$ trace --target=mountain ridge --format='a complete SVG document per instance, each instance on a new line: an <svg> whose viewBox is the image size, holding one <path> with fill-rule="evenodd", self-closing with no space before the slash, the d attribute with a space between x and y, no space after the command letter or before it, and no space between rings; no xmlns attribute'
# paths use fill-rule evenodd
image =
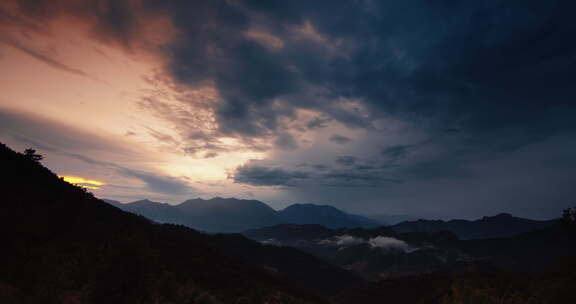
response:
<svg viewBox="0 0 576 304"><path fill-rule="evenodd" d="M363 216L347 213L331 205L321 205L308 203L304 204L300 204L296 203L289 206L278 212L289 222L295 224L318 224L330 228L343 228L366 227L374 227L383 225L384 224Z"/></svg>
<svg viewBox="0 0 576 304"><path fill-rule="evenodd" d="M276 211L265 203L257 200L250 200L231 198L214 197L209 199L196 198L187 200L181 203L173 205L165 203L155 202L147 199L126 203L122 203L111 200L104 200L111 204L124 210L138 214L158 222L179 224L204 231L211 232L237 232L282 224L318 224L333 228L376 227L383 224L374 220L358 215L350 214L330 205L302 204L293 204L282 210Z"/></svg>
<svg viewBox="0 0 576 304"><path fill-rule="evenodd" d="M493 216L485 216L479 219L474 220L454 219L446 221L442 220L429 220L421 219L413 221L407 221L391 226L396 232L432 232L449 231L455 233L460 239L477 239L501 237L507 237L544 228L553 224L555 220L545 220L543 221L523 218L514 216L508 213L500 213Z"/></svg>

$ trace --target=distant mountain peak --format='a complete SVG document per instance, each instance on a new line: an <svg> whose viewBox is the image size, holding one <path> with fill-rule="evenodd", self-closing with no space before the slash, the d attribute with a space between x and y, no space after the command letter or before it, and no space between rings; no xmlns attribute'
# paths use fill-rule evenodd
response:
<svg viewBox="0 0 576 304"><path fill-rule="evenodd" d="M483 217L484 219L495 218L514 218L516 217L509 213L499 213L499 214L492 216L487 216Z"/></svg>
<svg viewBox="0 0 576 304"><path fill-rule="evenodd" d="M292 206L301 207L314 207L325 208L329 208L338 209L333 206L324 204L304 203L295 203L287 207L294 207Z"/></svg>
<svg viewBox="0 0 576 304"><path fill-rule="evenodd" d="M327 205L322 205L307 203L295 203L278 212L290 223L301 224L319 224L331 228L374 227L381 225L381 223L371 219L357 215L349 214L333 206Z"/></svg>
<svg viewBox="0 0 576 304"><path fill-rule="evenodd" d="M211 207L234 206L258 206L264 208L271 208L263 202L256 200L250 200L234 198L213 197L209 199L197 198L189 199L176 206L185 207L198 206Z"/></svg>
<svg viewBox="0 0 576 304"><path fill-rule="evenodd" d="M137 205L146 206L162 206L169 205L169 204L161 202L158 202L147 199L141 199L143 200L139 200L128 203L125 205L139 206Z"/></svg>
<svg viewBox="0 0 576 304"><path fill-rule="evenodd" d="M552 221L540 221L517 217L507 213L502 213L492 216L485 216L476 220L465 220L461 219L448 221L438 220L427 220L407 221L394 225L393 228L396 232L430 232L451 231L463 239L474 239L500 237L508 237L542 228L551 225Z"/></svg>
<svg viewBox="0 0 576 304"><path fill-rule="evenodd" d="M154 202L146 199L118 207L139 214L159 222L180 224L204 231L213 232L239 232L248 229L269 226L284 223L283 218L273 209L264 203L256 200L248 200L232 198L213 197L209 199L199 198L189 199L179 204L173 205Z"/></svg>
<svg viewBox="0 0 576 304"><path fill-rule="evenodd" d="M295 203L284 208L284 210L295 210L299 209L310 210L321 210L328 211L340 214L347 214L347 213L333 206L329 205L320 204L306 203Z"/></svg>
<svg viewBox="0 0 576 304"><path fill-rule="evenodd" d="M141 199L143 200L134 201L133 203L139 202L146 203L158 203L153 201L152 201L148 199Z"/></svg>

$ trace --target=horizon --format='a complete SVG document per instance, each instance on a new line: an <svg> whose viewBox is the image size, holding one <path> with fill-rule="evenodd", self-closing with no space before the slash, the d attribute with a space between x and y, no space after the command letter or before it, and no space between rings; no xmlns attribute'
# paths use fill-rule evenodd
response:
<svg viewBox="0 0 576 304"><path fill-rule="evenodd" d="M329 205L354 215L401 215L432 219L473 219L492 214L508 213L522 218L551 219L573 205L576 197L576 89L576 42L571 39L576 33L570 2L529 0L513 4L495 0L463 3L414 0L405 2L351 1L310 2L306 1L92 1L85 6L71 0L30 2L11 0L0 2L0 140L19 152L31 147L44 156L42 163L64 179L89 189L95 196L130 202L142 197L173 204L191 197L228 197L260 200L278 211L295 202Z"/></svg>
<svg viewBox="0 0 576 304"><path fill-rule="evenodd" d="M275 208L266 202L255 198L251 199L241 199L233 197L215 197L207 198L197 197L195 198L190 198L177 203L171 203L159 201L156 201L145 198L132 201L122 201L105 198L98 198L104 201L111 200L123 204L128 204L143 201L148 201L153 203L166 204L173 206L179 205L189 200L202 200L207 201L215 199L234 200L252 200L257 201L266 205L275 211L281 211L289 207L296 205L310 205L320 207L331 207L351 215L357 215L376 220L377 217L385 216L408 217L412 219L399 221L402 222L406 221L429 220L441 220L445 221L456 220L467 220L471 221L478 220L488 217L494 217L502 215L510 215L515 217L519 217L517 215L505 212L501 212L492 214L488 214L473 218L456 217L452 218L432 218L420 217L415 215L401 214L368 214L356 213L335 207L336 206L330 204L304 203L303 202L289 203L285 204L285 207ZM560 218L560 212L557 216L549 218L539 219L524 217L520 218L535 220L552 220ZM379 220L377 220L383 224L392 225Z"/></svg>

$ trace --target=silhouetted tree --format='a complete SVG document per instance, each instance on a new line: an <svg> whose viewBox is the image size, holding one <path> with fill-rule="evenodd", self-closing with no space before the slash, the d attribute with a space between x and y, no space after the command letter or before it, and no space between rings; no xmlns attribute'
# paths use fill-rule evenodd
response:
<svg viewBox="0 0 576 304"><path fill-rule="evenodd" d="M43 156L37 153L36 154L36 150L29 148L24 151L24 155L31 160L38 163L43 159Z"/></svg>
<svg viewBox="0 0 576 304"><path fill-rule="evenodd" d="M565 227L568 231L573 233L576 232L576 208L568 208L563 211L562 222Z"/></svg>
<svg viewBox="0 0 576 304"><path fill-rule="evenodd" d="M563 211L563 219L565 222L572 223L576 222L576 209L574 208L568 208Z"/></svg>

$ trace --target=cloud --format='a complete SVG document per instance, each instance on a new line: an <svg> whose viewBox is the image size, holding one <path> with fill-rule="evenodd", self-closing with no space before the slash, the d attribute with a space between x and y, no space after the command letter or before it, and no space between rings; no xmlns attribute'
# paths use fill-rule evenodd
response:
<svg viewBox="0 0 576 304"><path fill-rule="evenodd" d="M397 145L391 147L385 148L382 152L383 155L387 157L391 160L394 161L400 159L401 159L407 156L409 152L410 146L402 145Z"/></svg>
<svg viewBox="0 0 576 304"><path fill-rule="evenodd" d="M330 119L326 118L318 117L314 117L313 119L306 123L307 128L312 130L320 128L324 128L327 127L327 123L330 122Z"/></svg>
<svg viewBox="0 0 576 304"><path fill-rule="evenodd" d="M73 0L60 0L56 3L48 0L39 0L32 2L24 0L12 0L0 5L0 21L7 26L20 28L39 33L45 36L53 34L50 26L55 22L66 22L68 25L86 29L86 35L105 43L112 44L122 47L128 50L135 51L139 48L145 48L152 47L153 43L159 37L151 37L146 32L151 24L155 24L158 18L162 17L163 12L156 11L151 1L136 2L127 0L110 1L106 0L97 0L80 4ZM164 31L163 36L170 36L170 31Z"/></svg>
<svg viewBox="0 0 576 304"><path fill-rule="evenodd" d="M195 189L186 182L179 179L173 177L160 175L148 172L137 170L130 169L117 166L116 168L118 172L126 176L133 177L142 180L147 186L151 191L159 193L174 195L182 195L187 194L189 195L195 192Z"/></svg>
<svg viewBox="0 0 576 304"><path fill-rule="evenodd" d="M339 235L329 239L320 240L318 243L323 245L347 247L354 246L366 243L366 241L365 240L354 236L348 235Z"/></svg>
<svg viewBox="0 0 576 304"><path fill-rule="evenodd" d="M336 163L343 166L351 166L355 164L357 160L357 158L353 156L340 156L335 159L335 163Z"/></svg>
<svg viewBox="0 0 576 304"><path fill-rule="evenodd" d="M270 168L262 166L253 166L245 165L237 168L233 176L233 178L236 183L247 184L257 186L293 186L302 182L302 181L310 178L310 173L302 171L291 171L278 168Z"/></svg>
<svg viewBox="0 0 576 304"><path fill-rule="evenodd" d="M415 123L426 124L431 133L458 128L467 138L466 144L478 149L497 149L527 144L569 126L569 115L556 115L558 109L574 113L570 83L573 78L571 55L576 45L564 39L573 31L571 19L566 13L574 4L561 0L556 6L538 1L528 1L520 8L509 7L510 15L495 1L486 6L475 3L460 5L445 2L431 3L415 0L404 3L377 3L366 9L366 3L331 2L329 11L346 13L353 22L331 18L320 4L282 4L275 1L267 5L252 2L198 1L187 3L182 1L148 2L138 5L125 1L99 1L85 10L65 0L57 11L48 1L39 1L33 6L20 3L20 15L46 19L63 13L87 15L92 7L97 13L87 19L97 36L126 45L134 45L144 38L138 31L140 19L145 16L167 17L179 32L179 40L166 42L163 46L168 57L165 75L179 83L194 87L213 83L220 100L211 106L220 136L264 137L277 143L280 148L294 147L285 132L297 109L312 110L322 115L308 122L310 130L323 126L332 119L351 128L373 128L373 121L389 115ZM270 48L262 44L262 39L252 39L255 32L281 43L281 47ZM504 140L491 140L503 129L510 134ZM492 18L476 18L485 13ZM550 32L550 27L562 29Z"/></svg>
<svg viewBox="0 0 576 304"><path fill-rule="evenodd" d="M337 169L322 165L306 165L302 169L292 170L279 167L268 167L263 165L259 165L257 161L246 164L237 168L231 176L235 183L258 186L312 187L317 186L340 187L380 187L403 182L402 181L391 177L389 172L380 168L376 170L368 170L361 166L352 166L354 159L339 158L340 162L344 162L346 168L342 169Z"/></svg>
<svg viewBox="0 0 576 304"><path fill-rule="evenodd" d="M332 136L328 139L331 141L340 144L346 144L352 142L352 139L341 135L340 135L337 134Z"/></svg>
<svg viewBox="0 0 576 304"><path fill-rule="evenodd" d="M327 246L332 246L342 248L356 246L364 244L368 244L372 248L376 248L387 251L395 251L410 252L416 249L403 241L392 237L382 236L377 236L372 238L366 239L344 234L345 235L339 235L329 239L325 239L318 241L319 244Z"/></svg>
<svg viewBox="0 0 576 304"><path fill-rule="evenodd" d="M550 5L530 0L524 10L539 13L531 20L531 13L505 14L496 3L489 10L478 4L459 6L443 2L431 4L416 0L405 4L382 3L375 5L371 13L360 4L330 3L331 11L344 12L353 20L364 20L355 24L329 18L318 5L287 5L295 14L290 16L277 8L287 6L276 3L264 6L245 3L246 11L221 3L208 5L202 17L217 22L212 34L228 37L224 45L212 40L198 41L204 37L193 24L183 21L183 28L192 38L188 44L178 45L178 51L201 56L173 56L173 68L202 67L192 78L186 73L174 73L177 79L194 83L201 77L214 80L223 97L223 102L217 112L219 122L225 130L255 137L269 130L274 131L284 113L273 108L273 104L286 96L302 96L305 101L319 96L308 88L322 88L329 97L307 104L291 101L291 107L311 108L348 125L368 127L370 120L386 113L413 121L428 120L439 128L458 127L468 134L483 141L482 137L510 125L510 120L517 121L515 133L520 133L521 126L535 125L535 109L553 109L553 105L568 106L569 86L568 79L573 77L568 67L556 68L563 64L571 65L569 49L574 49L574 45L566 42L561 33L549 34L547 21L551 14L559 18L555 21L567 34L571 29L570 18ZM283 20L283 29L264 22L260 25L284 42L283 52L278 53L239 38L255 17L254 10L265 16L262 20ZM287 29L310 24L323 39L309 40L304 44ZM348 57L324 55L330 41L340 41L354 46ZM356 108L340 108L341 96L356 96L360 106L372 109L372 115L362 115ZM214 61L200 49L204 42L222 50L227 66ZM555 87L563 93L552 102L546 97L547 87ZM226 11L232 18L220 19L216 9ZM491 15L492 19L474 18L481 11ZM520 137L508 137L507 142L530 140ZM556 51L550 51L549 44L564 46ZM252 77L241 77L250 68ZM530 50L518 57L518 49ZM572 6L563 0L559 6ZM517 107L529 101L528 108ZM542 72L552 78L542 78ZM407 14L395 14L398 10ZM294 69L285 69L288 64ZM532 128L531 133L541 128Z"/></svg>
<svg viewBox="0 0 576 304"><path fill-rule="evenodd" d="M0 134L7 136L17 136L22 139L26 138L39 145L41 149L50 150L48 144L61 150L92 151L97 153L105 151L122 151L125 156L133 158L138 157L136 149L127 144L117 141L111 140L100 135L93 133L65 124L58 122L30 112L4 108L0 107Z"/></svg>
<svg viewBox="0 0 576 304"><path fill-rule="evenodd" d="M382 236L378 236L368 240L368 244L373 248L378 248L390 250L400 250L406 252L410 251L411 247L405 242L401 240L391 237Z"/></svg>
<svg viewBox="0 0 576 304"><path fill-rule="evenodd" d="M308 121L308 129L320 128L328 121L336 121L350 128L372 129L376 121L386 117L394 117L424 126L431 133L458 129L475 149L495 149L520 147L571 126L570 118L576 111L572 102L574 95L571 85L575 79L572 56L576 43L564 39L575 32L569 12L575 5L568 0L552 4L534 0L526 1L521 6L511 5L504 7L497 0L461 5L450 2L407 1L403 4L387 2L366 5L365 1L352 2L338 1L329 3L330 11L346 14L348 20L339 20L326 13L325 4L283 3L272 1L268 4L248 1L158 1L100 1L83 7L72 1L62 1L55 7L50 1L16 2L17 11L3 14L38 23L65 15L80 16L96 38L135 48L152 44L142 32L142 20L167 19L180 38L157 44L155 50L167 58L163 76L194 89L211 83L218 94L218 102L210 106L220 136L261 137L283 144L290 121L298 118L298 110L314 111L320 116ZM81 72L36 53L29 53L70 71ZM503 129L509 136L502 140L492 140ZM271 48L262 43L263 37L279 46ZM192 102L193 96L180 100L184 104Z"/></svg>
<svg viewBox="0 0 576 304"><path fill-rule="evenodd" d="M12 38L6 36L0 35L0 42L13 47L42 62L50 66L59 70L77 75L101 82L103 81L91 75L80 69L69 66L59 61L52 56L43 51L34 48L23 44L15 39L10 39Z"/></svg>
<svg viewBox="0 0 576 304"><path fill-rule="evenodd" d="M286 133L281 133L276 137L275 142L276 146L282 149L295 149L299 146L296 140L292 134Z"/></svg>

